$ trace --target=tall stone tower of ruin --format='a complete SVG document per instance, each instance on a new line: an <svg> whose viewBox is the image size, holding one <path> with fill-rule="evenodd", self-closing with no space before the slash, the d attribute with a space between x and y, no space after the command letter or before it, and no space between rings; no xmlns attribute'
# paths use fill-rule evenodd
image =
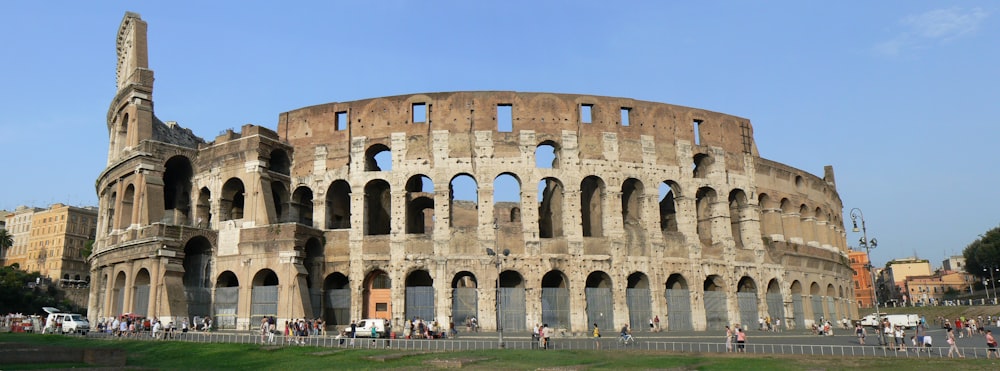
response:
<svg viewBox="0 0 1000 371"><path fill-rule="evenodd" d="M117 51L116 94L108 110L107 121L110 139L108 165L125 156L135 148L141 140L152 138L153 108L152 96L153 86L153 71L148 68L147 37L147 24L136 13L126 12L118 31L116 47Z"/></svg>

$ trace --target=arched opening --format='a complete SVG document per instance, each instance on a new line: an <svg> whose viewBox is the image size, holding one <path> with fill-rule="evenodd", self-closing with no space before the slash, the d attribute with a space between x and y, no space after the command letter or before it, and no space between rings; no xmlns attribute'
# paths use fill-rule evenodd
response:
<svg viewBox="0 0 1000 371"><path fill-rule="evenodd" d="M812 316L811 316L815 323L822 324L824 320L823 297L821 293L819 283L813 282L810 286Z"/></svg>
<svg viewBox="0 0 1000 371"><path fill-rule="evenodd" d="M279 295L279 280L277 274L270 269L262 269L255 274L252 281L251 298L251 324L259 324L264 317L277 316L277 312Z"/></svg>
<svg viewBox="0 0 1000 371"><path fill-rule="evenodd" d="M211 210L211 192L207 187L203 187L200 191L197 206L196 228L208 228L211 224L212 217Z"/></svg>
<svg viewBox="0 0 1000 371"><path fill-rule="evenodd" d="M680 192L680 187L676 182L670 181L665 181L659 184L659 212L660 228L664 235L678 232L677 213L677 205L675 199Z"/></svg>
<svg viewBox="0 0 1000 371"><path fill-rule="evenodd" d="M391 228L391 196L389 183L383 180L377 179L369 182L365 187L365 235L389 235Z"/></svg>
<svg viewBox="0 0 1000 371"><path fill-rule="evenodd" d="M470 323L472 317L478 316L478 283L474 274L467 271L461 271L456 274L453 279L451 284L452 292L452 312L451 317L454 322L458 324L466 324Z"/></svg>
<svg viewBox="0 0 1000 371"><path fill-rule="evenodd" d="M587 323L591 325L595 323L601 328L610 329L614 328L614 310L612 288L612 282L608 274L600 271L590 272L587 278L585 287L586 311L588 319Z"/></svg>
<svg viewBox="0 0 1000 371"><path fill-rule="evenodd" d="M523 246L523 227L521 217L521 184L519 179L515 175L508 173L503 173L494 178L492 194L493 198L493 214L496 234L495 238L499 241L509 241L509 243Z"/></svg>
<svg viewBox="0 0 1000 371"><path fill-rule="evenodd" d="M711 246L715 243L712 231L712 227L714 216L713 207L716 202L716 193L714 189L707 187L703 187L698 190L696 196L697 228L697 233L702 244L707 246Z"/></svg>
<svg viewBox="0 0 1000 371"><path fill-rule="evenodd" d="M665 284L665 296L668 310L667 323L669 330L693 330L692 319L691 297L689 288L685 278L680 274L674 273L669 276Z"/></svg>
<svg viewBox="0 0 1000 371"><path fill-rule="evenodd" d="M553 141L545 141L536 146L535 155L536 168L543 169L553 169L559 167L559 149L558 144Z"/></svg>
<svg viewBox="0 0 1000 371"><path fill-rule="evenodd" d="M803 243L815 243L815 238L814 234L815 230L815 217L813 214L811 209L806 205L802 204L799 209L800 223L800 233Z"/></svg>
<svg viewBox="0 0 1000 371"><path fill-rule="evenodd" d="M434 186L432 180L428 177L424 175L414 175L407 182L405 187L406 191L406 233L411 234L432 234L434 227L435 216L434 213Z"/></svg>
<svg viewBox="0 0 1000 371"><path fill-rule="evenodd" d="M182 280L187 301L188 316L196 316L205 317L210 315L212 278L212 245L205 237L198 236L190 239L185 243L183 264L184 274Z"/></svg>
<svg viewBox="0 0 1000 371"><path fill-rule="evenodd" d="M745 193L740 189L734 189L729 193L730 224L732 237L737 248L742 248L746 246L743 240L743 234L741 229L745 218L744 214L747 209L748 205L747 199Z"/></svg>
<svg viewBox="0 0 1000 371"><path fill-rule="evenodd" d="M149 272L146 268L142 268L136 273L133 289L133 308L132 313L145 318L148 314L150 291L150 276Z"/></svg>
<svg viewBox="0 0 1000 371"><path fill-rule="evenodd" d="M427 320L431 320L435 319L435 308L434 304L435 294L433 286L433 280L427 270L415 270L406 277L405 285L405 290L406 298L404 312L404 318L418 318Z"/></svg>
<svg viewBox="0 0 1000 371"><path fill-rule="evenodd" d="M711 275L706 278L703 284L707 330L721 330L729 324L728 311L728 302L725 290L726 285L723 279L717 275Z"/></svg>
<svg viewBox="0 0 1000 371"><path fill-rule="evenodd" d="M554 238L563 236L563 201L564 193L562 184L556 178L544 178L539 183L538 189L539 211L538 213L539 217L538 225L540 238Z"/></svg>
<svg viewBox="0 0 1000 371"><path fill-rule="evenodd" d="M323 308L322 304L323 294L321 283L325 273L325 258L324 247L318 238L313 237L306 240L305 251L305 256L303 263L307 272L306 283L310 298L310 302L314 317L320 317Z"/></svg>
<svg viewBox="0 0 1000 371"><path fill-rule="evenodd" d="M828 284L826 292L825 300L826 304L826 310L825 315L828 320L835 323L841 316L838 312L836 306L835 297L836 299L836 290L832 284Z"/></svg>
<svg viewBox="0 0 1000 371"><path fill-rule="evenodd" d="M118 219L115 219L115 214L117 198L117 192L112 192L108 199L107 210L107 231L109 235L113 230L117 229L114 223Z"/></svg>
<svg viewBox="0 0 1000 371"><path fill-rule="evenodd" d="M351 291L348 277L340 272L334 272L326 277L323 284L324 296L324 309L323 316L325 324L339 328L339 325L348 325L351 320L350 316L351 300Z"/></svg>
<svg viewBox="0 0 1000 371"><path fill-rule="evenodd" d="M766 296L767 312L773 326L777 326L778 324L777 320L785 320L785 315L784 302L781 291L780 285L777 279L772 279L768 282Z"/></svg>
<svg viewBox="0 0 1000 371"><path fill-rule="evenodd" d="M802 329L806 328L805 320L806 318L805 305L806 299L802 284L796 279L790 286L790 291L792 299L793 311L793 320L796 327Z"/></svg>
<svg viewBox="0 0 1000 371"><path fill-rule="evenodd" d="M347 229L351 228L351 186L344 180L337 180L332 183L327 191L326 200L326 228L331 229Z"/></svg>
<svg viewBox="0 0 1000 371"><path fill-rule="evenodd" d="M120 210L121 217L119 218L121 225L121 229L128 229L132 223L133 205L135 201L135 187L133 184L129 184L126 188L122 198L122 204Z"/></svg>
<svg viewBox="0 0 1000 371"><path fill-rule="evenodd" d="M296 223L312 227L313 225L313 194L312 190L304 186L299 186L292 195L291 207L293 216Z"/></svg>
<svg viewBox="0 0 1000 371"><path fill-rule="evenodd" d="M452 178L449 186L450 220L452 228L478 228L478 186L474 178L467 174L460 174Z"/></svg>
<svg viewBox="0 0 1000 371"><path fill-rule="evenodd" d="M389 147L383 144L375 144L366 149L365 160L365 171L392 171L392 160L391 151Z"/></svg>
<svg viewBox="0 0 1000 371"><path fill-rule="evenodd" d="M236 328L240 286L238 278L234 272L228 270L219 274L216 280L216 285L214 290L215 298L213 306L214 323L220 329L234 329ZM195 313L188 313L194 317L194 324L201 324L200 317L204 315Z"/></svg>
<svg viewBox="0 0 1000 371"><path fill-rule="evenodd" d="M163 179L164 211L163 222L170 224L184 225L188 224L190 213L190 209L193 171L191 163L189 159L183 156L175 156L166 161Z"/></svg>
<svg viewBox="0 0 1000 371"><path fill-rule="evenodd" d="M654 317L651 308L651 296L649 279L643 272L634 272L627 277L626 297L626 301L629 311L629 323L631 328L636 329L642 328L645 321Z"/></svg>
<svg viewBox="0 0 1000 371"><path fill-rule="evenodd" d="M224 183L222 190L222 195L220 201L220 206L221 220L223 221L243 219L245 190L243 182L238 178L231 178Z"/></svg>
<svg viewBox="0 0 1000 371"><path fill-rule="evenodd" d="M580 206L582 233L583 237L603 237L603 202L605 191L605 186L603 180L595 176L588 176L581 181L580 190Z"/></svg>
<svg viewBox="0 0 1000 371"><path fill-rule="evenodd" d="M283 149L275 149L270 152L270 155L268 165L268 170L282 175L289 176L290 174L290 160L287 152Z"/></svg>
<svg viewBox="0 0 1000 371"><path fill-rule="evenodd" d="M569 290L568 281L563 273L557 270L547 272L543 277L541 282L542 290L541 294L542 304L542 319L543 323L554 328L571 328L570 317L570 311Z"/></svg>
<svg viewBox="0 0 1000 371"><path fill-rule="evenodd" d="M364 318L374 318L391 319L391 280L388 274L381 270L375 270L368 274L365 280L364 286L364 300L362 309L365 316Z"/></svg>
<svg viewBox="0 0 1000 371"><path fill-rule="evenodd" d="M124 313L124 299L126 280L126 276L124 272L120 271L117 274L112 287L112 314L117 316Z"/></svg>
<svg viewBox="0 0 1000 371"><path fill-rule="evenodd" d="M750 277L744 275L740 280L737 286L737 300L740 316L740 320L744 330L748 330L758 323L761 318L759 311L757 289L757 283Z"/></svg>
<svg viewBox="0 0 1000 371"><path fill-rule="evenodd" d="M282 223L290 221L289 214L288 212L290 207L289 202L289 194L284 184L279 181L272 181L271 186L272 201L275 212L275 223Z"/></svg>
<svg viewBox="0 0 1000 371"><path fill-rule="evenodd" d="M758 203L760 210L760 225L762 236L770 238L773 240L777 235L782 235L780 215L780 209L773 199L766 194L762 193L758 197Z"/></svg>
<svg viewBox="0 0 1000 371"><path fill-rule="evenodd" d="M780 201L781 215L781 224L785 241L794 243L797 241L801 244L801 236L799 233L799 215L789 199L785 198Z"/></svg>
<svg viewBox="0 0 1000 371"><path fill-rule="evenodd" d="M505 270L499 274L500 298L500 324L505 330L516 331L522 331L527 329L526 310L525 284L522 276L519 272L511 270Z"/></svg>

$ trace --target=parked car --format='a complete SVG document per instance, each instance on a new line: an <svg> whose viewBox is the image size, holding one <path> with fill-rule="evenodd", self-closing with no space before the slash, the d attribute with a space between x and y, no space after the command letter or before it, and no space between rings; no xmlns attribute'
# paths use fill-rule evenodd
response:
<svg viewBox="0 0 1000 371"><path fill-rule="evenodd" d="M56 308L50 307L41 308L48 314L43 331L45 333L77 333L85 335L89 332L90 328L89 322L86 318L79 314L71 313L65 313Z"/></svg>
<svg viewBox="0 0 1000 371"><path fill-rule="evenodd" d="M364 319L356 322L356 337L371 337L372 333L372 327L375 328L377 337L387 337L389 326L388 321L384 319ZM350 336L351 326L349 325L342 329L344 333Z"/></svg>

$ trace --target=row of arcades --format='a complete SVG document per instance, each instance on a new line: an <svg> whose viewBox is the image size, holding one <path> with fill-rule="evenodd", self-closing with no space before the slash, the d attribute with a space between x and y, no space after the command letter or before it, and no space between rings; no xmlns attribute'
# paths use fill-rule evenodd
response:
<svg viewBox="0 0 1000 371"><path fill-rule="evenodd" d="M436 279L424 268L405 273L372 268L359 283L340 272L329 273L314 285L310 277L292 272L279 279L279 272L268 268L254 270L234 269L214 274L208 268L196 275L185 271L184 296L187 317L212 317L220 329L249 329L265 315L285 319L300 317L321 318L329 325L343 325L360 318L384 318L394 320L418 318L454 323L459 327L474 316L486 330L497 328L497 320L506 331L528 330L535 322L576 331L584 331L595 323L601 328L616 329L627 323L637 329L645 328L655 315L667 330L713 330L737 323L753 327L761 317L780 319L786 328L802 328L823 320L834 320L848 316L850 304L842 288L829 283L825 289L816 281L805 286L797 279L784 291L780 279L772 279L763 287L746 275L733 284L717 274L692 280L679 273L673 273L662 283L654 284L646 273L635 271L617 283L605 271L591 271L578 283L561 270L550 270L539 279L526 279L518 268L504 269L499 275L499 283L486 271L464 270ZM115 271L112 276L105 273L98 291L99 318L128 312L143 316L184 317L184 313L157 313L155 300L177 300L168 297L176 292L156 292L159 285L151 284L149 269L141 268L135 272ZM289 313L297 305L306 310L302 315ZM297 288L305 280L307 291ZM190 282L194 279L209 281Z"/></svg>

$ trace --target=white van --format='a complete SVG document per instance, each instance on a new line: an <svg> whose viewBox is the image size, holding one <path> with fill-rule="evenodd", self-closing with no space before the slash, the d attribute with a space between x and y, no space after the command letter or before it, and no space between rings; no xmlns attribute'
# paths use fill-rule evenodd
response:
<svg viewBox="0 0 1000 371"><path fill-rule="evenodd" d="M356 337L372 337L372 327L374 327L376 332L376 337L387 337L388 335L387 331L388 321L384 319L364 319L356 322ZM351 326L349 325L342 329L346 336L350 337L351 330Z"/></svg>
<svg viewBox="0 0 1000 371"><path fill-rule="evenodd" d="M77 333L85 335L90 331L90 325L88 320L80 314L66 313L61 312L59 309L51 307L43 307L42 309L48 314L43 331L43 333Z"/></svg>

